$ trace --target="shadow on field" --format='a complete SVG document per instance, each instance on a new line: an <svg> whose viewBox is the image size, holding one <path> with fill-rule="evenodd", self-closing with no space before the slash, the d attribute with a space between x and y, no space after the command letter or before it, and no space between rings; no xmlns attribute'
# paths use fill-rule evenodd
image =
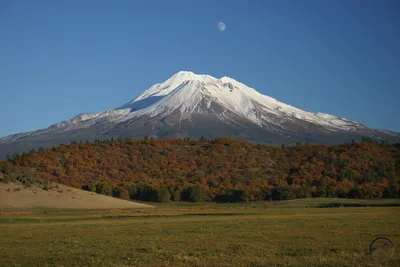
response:
<svg viewBox="0 0 400 267"><path fill-rule="evenodd" d="M317 206L314 207L319 208L331 208L350 207L399 207L400 205L400 203L389 203L385 204L385 203L380 204L368 203L344 203L336 202L338 203L333 203L321 204Z"/></svg>
<svg viewBox="0 0 400 267"><path fill-rule="evenodd" d="M256 215L259 213L195 213L191 214L163 214L143 215L116 215L104 216L101 218L145 218L164 217L184 217L203 216L231 216L250 215Z"/></svg>

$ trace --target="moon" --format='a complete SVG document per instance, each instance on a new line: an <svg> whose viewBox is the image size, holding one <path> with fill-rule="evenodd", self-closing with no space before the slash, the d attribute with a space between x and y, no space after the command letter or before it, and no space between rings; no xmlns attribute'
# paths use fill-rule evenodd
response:
<svg viewBox="0 0 400 267"><path fill-rule="evenodd" d="M217 25L218 28L221 32L225 30L226 26L223 22L218 22Z"/></svg>

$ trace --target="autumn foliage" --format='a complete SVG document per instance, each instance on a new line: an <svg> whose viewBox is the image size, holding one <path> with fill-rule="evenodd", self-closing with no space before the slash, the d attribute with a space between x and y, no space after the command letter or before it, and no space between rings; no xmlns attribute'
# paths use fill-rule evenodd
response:
<svg viewBox="0 0 400 267"><path fill-rule="evenodd" d="M220 138L212 141L183 139L171 140L112 140L81 143L76 143L10 156L8 160L0 162L0 178L5 181L16 180L29 183L37 179L57 182L95 192L120 198L162 202L183 200L192 201L226 201L231 202L261 200L279 200L309 197L387 198L399 197L400 179L400 146L368 141L339 145L315 145L301 144L289 147L279 147L248 143L244 141L227 138Z"/></svg>

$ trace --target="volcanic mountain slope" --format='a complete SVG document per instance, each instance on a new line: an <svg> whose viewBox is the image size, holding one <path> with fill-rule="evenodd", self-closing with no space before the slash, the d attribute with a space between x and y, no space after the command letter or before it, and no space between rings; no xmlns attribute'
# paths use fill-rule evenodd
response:
<svg viewBox="0 0 400 267"><path fill-rule="evenodd" d="M371 129L357 122L323 113L308 112L278 101L255 90L229 77L223 77L218 79L208 75L201 75L183 71L177 73L163 83L156 84L131 101L116 109L103 112L86 114L82 113L69 120L53 125L46 129L31 132L12 135L0 139L0 153L25 151L33 148L50 146L63 143L68 143L73 140L79 141L112 138L142 138L146 136L157 138L178 138L188 136L192 138L199 138L203 136L207 138L230 137L248 140L255 142L275 144L293 144L297 142L322 143L340 143L364 137L386 139L393 142L400 140L400 134L388 131Z"/></svg>

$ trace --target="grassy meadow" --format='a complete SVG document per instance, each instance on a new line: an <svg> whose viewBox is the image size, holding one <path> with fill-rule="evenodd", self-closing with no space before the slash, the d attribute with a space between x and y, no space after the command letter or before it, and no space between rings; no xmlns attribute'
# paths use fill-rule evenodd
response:
<svg viewBox="0 0 400 267"><path fill-rule="evenodd" d="M177 203L155 204L156 210L62 210L58 209L2 210L0 217L0 266L400 266L400 201L386 200L301 199L281 202L259 202L248 204L189 203L181 202ZM387 236L396 246L394 257L388 262L378 264L369 257L369 243L378 236Z"/></svg>

